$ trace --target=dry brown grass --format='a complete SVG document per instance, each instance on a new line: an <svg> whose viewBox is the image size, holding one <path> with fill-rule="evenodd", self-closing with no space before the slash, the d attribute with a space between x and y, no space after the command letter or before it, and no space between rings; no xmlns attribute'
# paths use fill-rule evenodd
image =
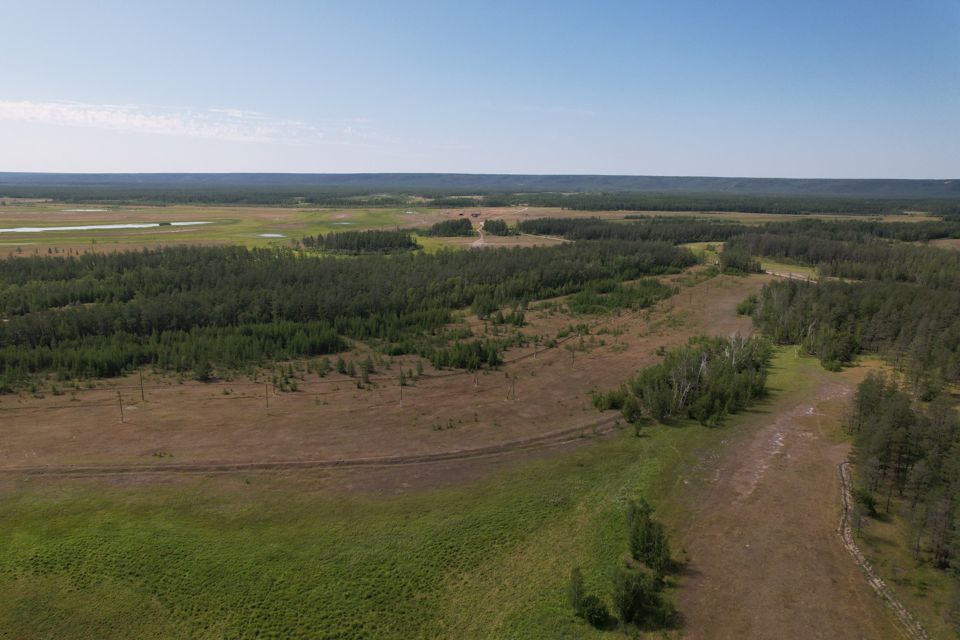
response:
<svg viewBox="0 0 960 640"><path fill-rule="evenodd" d="M544 351L489 373L433 372L404 389L403 406L399 403L398 363L372 377L376 387L358 390L355 380L334 373L323 379L309 374L298 392L271 394L269 412L265 405L265 384L238 380L221 384L179 383L148 376L146 402L139 401L138 379L132 376L100 389L79 392L75 401L69 395L37 397L0 396L0 413L4 426L4 467L55 464L75 464L326 459L423 454L494 445L595 421L598 416L590 404L590 390L614 387L639 368L658 359L657 347L680 343L698 333L725 334L750 331L750 320L735 315L735 304L761 287L767 277L719 277L691 286L648 313L596 318L592 322L622 329L623 335L596 335L607 343L572 355L562 348ZM527 333L552 336L572 320L564 314L529 310ZM532 346L505 354L509 360L533 353ZM516 377L517 401L507 397L512 385L506 376ZM123 396L125 423L120 423L117 389ZM414 369L413 361L403 360L404 369ZM359 360L364 354L346 356ZM159 459L154 454L173 455Z"/></svg>
<svg viewBox="0 0 960 640"><path fill-rule="evenodd" d="M943 238L930 241L928 244L935 247L951 250L960 250L960 239L956 238Z"/></svg>

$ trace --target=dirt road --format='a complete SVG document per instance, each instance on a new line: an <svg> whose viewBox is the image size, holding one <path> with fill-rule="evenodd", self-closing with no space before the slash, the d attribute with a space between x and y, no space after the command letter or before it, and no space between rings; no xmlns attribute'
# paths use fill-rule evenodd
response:
<svg viewBox="0 0 960 640"><path fill-rule="evenodd" d="M784 393L743 421L715 460L704 459L699 472L683 481L689 508L679 541L691 558L686 574L681 578L680 607L685 618L684 638L728 638L774 639L849 638L877 639L901 637L898 625L849 555L836 531L841 509L838 464L846 458L849 446L836 437L838 420L861 373L855 370L833 375L811 367L800 370L800 390Z"/></svg>
<svg viewBox="0 0 960 640"><path fill-rule="evenodd" d="M485 243L485 236L483 228L483 224L482 221L478 229L479 234L479 238L473 241L471 245L472 248L482 248Z"/></svg>

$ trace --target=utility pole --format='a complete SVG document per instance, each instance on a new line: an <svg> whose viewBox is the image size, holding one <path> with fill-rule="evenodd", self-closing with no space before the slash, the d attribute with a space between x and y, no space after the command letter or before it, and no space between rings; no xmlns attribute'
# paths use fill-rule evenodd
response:
<svg viewBox="0 0 960 640"><path fill-rule="evenodd" d="M125 422L124 421L124 415L122 397L120 390L118 389L117 391L119 407L120 411L121 423Z"/></svg>

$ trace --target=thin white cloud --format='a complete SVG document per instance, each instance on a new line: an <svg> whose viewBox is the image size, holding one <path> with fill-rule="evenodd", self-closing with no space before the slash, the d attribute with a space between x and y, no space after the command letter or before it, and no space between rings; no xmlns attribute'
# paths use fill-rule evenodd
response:
<svg viewBox="0 0 960 640"><path fill-rule="evenodd" d="M225 108L198 110L180 109L165 107L130 105L92 104L72 102L0 101L0 120L113 130L134 133L244 142L279 142L293 144L307 144L319 142L324 138L324 132L316 127L297 121L274 119L256 112Z"/></svg>
<svg viewBox="0 0 960 640"><path fill-rule="evenodd" d="M543 105L520 103L516 104L491 102L488 101L479 103L483 107L492 111L535 113L563 115L586 117L594 117L598 115L596 111L591 109L579 107L562 105Z"/></svg>

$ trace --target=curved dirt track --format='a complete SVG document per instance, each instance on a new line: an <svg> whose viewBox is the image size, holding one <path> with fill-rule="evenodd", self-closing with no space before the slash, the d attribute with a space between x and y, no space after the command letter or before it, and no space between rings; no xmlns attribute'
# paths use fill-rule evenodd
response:
<svg viewBox="0 0 960 640"><path fill-rule="evenodd" d="M13 474L47 476L96 476L134 474L193 473L220 473L244 471L274 471L300 469L317 469L427 464L492 456L559 446L590 437L600 436L613 430L618 420L617 416L609 416L599 420L549 433L484 447L419 455L372 457L320 460L289 460L241 462L214 461L178 464L106 465L43 465L0 468L0 474Z"/></svg>
<svg viewBox="0 0 960 640"><path fill-rule="evenodd" d="M867 581L874 590L884 601L902 625L902 630L905 636L911 640L929 640L929 636L922 626L899 601L877 574L858 548L850 523L854 504L851 489L849 462L845 461L838 465L838 473L841 485L842 513L838 531L845 547L854 559L855 563L865 574Z"/></svg>

